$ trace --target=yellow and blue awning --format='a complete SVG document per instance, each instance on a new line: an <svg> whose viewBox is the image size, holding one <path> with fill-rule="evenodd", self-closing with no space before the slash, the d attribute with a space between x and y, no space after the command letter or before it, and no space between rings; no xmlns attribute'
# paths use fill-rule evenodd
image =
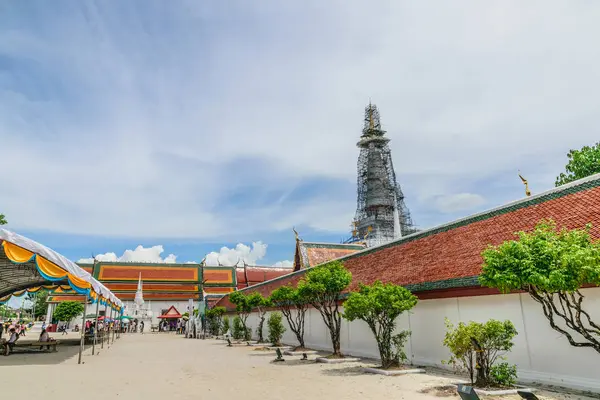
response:
<svg viewBox="0 0 600 400"><path fill-rule="evenodd" d="M37 242L5 229L0 229L0 242L5 255L14 265L29 263L33 263L42 278L49 282L66 281L72 290L79 294L86 295L94 302L98 301L102 304L119 311L123 311L123 304L118 297L86 271L60 254ZM34 292L49 285L40 285L35 287L16 291L12 295L21 296L26 292Z"/></svg>

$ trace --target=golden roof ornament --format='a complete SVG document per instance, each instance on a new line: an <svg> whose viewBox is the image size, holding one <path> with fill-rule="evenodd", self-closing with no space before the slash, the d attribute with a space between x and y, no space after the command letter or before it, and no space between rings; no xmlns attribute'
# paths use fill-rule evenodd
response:
<svg viewBox="0 0 600 400"><path fill-rule="evenodd" d="M363 240L366 240L368 236L372 231L372 229L373 231L372 226L370 226L367 228L367 232L363 238Z"/></svg>
<svg viewBox="0 0 600 400"><path fill-rule="evenodd" d="M528 181L520 174L520 170L518 174L520 178L525 186L525 193L527 197L531 196L531 192L528 185Z"/></svg>

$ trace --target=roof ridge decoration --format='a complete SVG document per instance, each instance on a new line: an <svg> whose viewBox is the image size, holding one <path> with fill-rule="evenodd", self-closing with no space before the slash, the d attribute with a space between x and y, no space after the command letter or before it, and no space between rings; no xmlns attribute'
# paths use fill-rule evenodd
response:
<svg viewBox="0 0 600 400"><path fill-rule="evenodd" d="M96 265L103 265L128 266L161 267L198 267L202 265L198 263L182 263L148 262L126 261L97 261ZM95 264L87 263L75 263L78 265L90 266Z"/></svg>
<svg viewBox="0 0 600 400"><path fill-rule="evenodd" d="M301 241L302 245L311 246L326 246L334 248L337 247L343 248L350 247L356 247L365 248L365 244L355 243L344 243L322 242L309 242Z"/></svg>

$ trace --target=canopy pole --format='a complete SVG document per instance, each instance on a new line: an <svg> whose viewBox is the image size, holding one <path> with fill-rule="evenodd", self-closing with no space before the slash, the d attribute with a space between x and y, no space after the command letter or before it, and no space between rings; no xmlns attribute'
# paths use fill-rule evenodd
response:
<svg viewBox="0 0 600 400"><path fill-rule="evenodd" d="M78 360L78 364L82 364L82 354L84 346L85 334L85 325L87 306L87 295L85 296L84 305L83 316L82 325L80 329L81 333L80 340L80 346Z"/></svg>
<svg viewBox="0 0 600 400"><path fill-rule="evenodd" d="M112 332L112 344L114 344L115 335L115 331L116 325L114 321L112 323L113 327ZM114 310L111 307L111 314L112 314ZM116 316L116 311L114 313ZM111 319L113 319L112 316Z"/></svg>
<svg viewBox="0 0 600 400"><path fill-rule="evenodd" d="M106 310L107 312L106 305L105 304L103 329L101 333L101 349L105 348L104 347L104 341L106 336L107 324L107 315Z"/></svg>
<svg viewBox="0 0 600 400"><path fill-rule="evenodd" d="M109 349L111 344L110 340L111 330L111 324L109 321L108 325L107 334L107 343ZM114 319L113 318L113 310L111 306L110 311L110 320ZM114 329L114 322L113 324L113 331Z"/></svg>
<svg viewBox="0 0 600 400"><path fill-rule="evenodd" d="M92 355L95 355L95 347L97 340L98 323L99 305L99 300L95 302L97 304L95 316L94 331L93 342L92 351Z"/></svg>

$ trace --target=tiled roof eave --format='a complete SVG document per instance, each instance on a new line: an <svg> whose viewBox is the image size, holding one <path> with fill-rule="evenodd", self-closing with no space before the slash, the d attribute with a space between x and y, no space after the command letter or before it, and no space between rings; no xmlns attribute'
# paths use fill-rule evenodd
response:
<svg viewBox="0 0 600 400"><path fill-rule="evenodd" d="M472 223L489 219L501 215L575 193L586 191L600 186L600 174L596 174L589 177L549 190L533 196L511 202L501 206L463 218L423 231L417 232L386 244L380 245L327 261L319 265L325 264L334 261L343 261L366 255L385 248L392 247L458 228ZM410 291L421 292L430 290L475 287L480 286L476 276L470 276L438 281L417 283L405 285ZM308 269L302 269L241 290L258 290L262 287L272 284L284 279L291 279L296 276L302 276ZM300 242L300 248L305 251L304 242Z"/></svg>

